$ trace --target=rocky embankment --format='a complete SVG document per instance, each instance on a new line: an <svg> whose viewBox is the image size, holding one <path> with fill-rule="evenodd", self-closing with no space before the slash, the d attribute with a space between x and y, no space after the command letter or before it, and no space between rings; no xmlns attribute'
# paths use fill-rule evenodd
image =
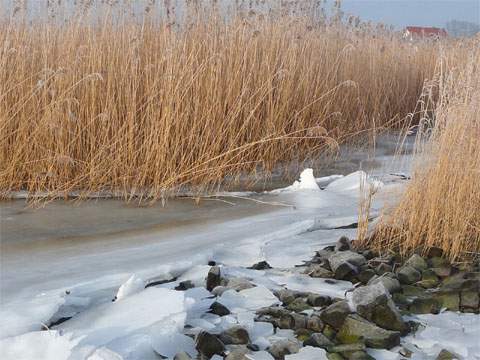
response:
<svg viewBox="0 0 480 360"><path fill-rule="evenodd" d="M249 331L240 325L235 325L220 333L200 332L194 335L196 348L201 359L245 360L250 359L373 359L367 352L367 348L380 349L399 348L398 353L405 358L410 358L410 350L401 347L401 338L416 331L419 324L408 319L413 314L437 314L444 310L479 313L479 299L480 279L479 264L457 266L449 263L438 249L432 249L427 256L414 255L405 260L396 254L379 255L370 250L355 250L348 238L342 237L335 246L330 246L318 251L312 259L297 269L311 277L327 279L331 283L346 279L356 286L345 294L345 298L333 298L312 292L293 291L286 288L274 290L274 294L279 300L279 305L261 308L256 311L255 322L273 325L274 333L280 334L287 329L294 332L294 338L282 338L265 344L252 342ZM220 301L222 293L229 290L241 291L255 286L245 278L227 278L222 275L222 267L212 263L206 281L206 288L219 300L212 303L208 312L222 317L230 314L230 309ZM438 355L437 359L454 359L458 356L444 349ZM251 267L257 270L270 269L269 263L260 262ZM187 281L178 285L177 290L192 288L193 284ZM175 356L175 360L183 360L192 358L186 353L180 353Z"/></svg>

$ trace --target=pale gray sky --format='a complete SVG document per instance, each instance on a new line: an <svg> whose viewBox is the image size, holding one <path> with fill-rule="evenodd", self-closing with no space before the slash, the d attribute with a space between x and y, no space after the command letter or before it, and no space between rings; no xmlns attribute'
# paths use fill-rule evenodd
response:
<svg viewBox="0 0 480 360"><path fill-rule="evenodd" d="M358 15L364 20L370 20L393 25L397 28L401 28L409 25L444 27L449 20L460 20L472 22L480 24L480 0L342 0L342 9L347 13Z"/></svg>

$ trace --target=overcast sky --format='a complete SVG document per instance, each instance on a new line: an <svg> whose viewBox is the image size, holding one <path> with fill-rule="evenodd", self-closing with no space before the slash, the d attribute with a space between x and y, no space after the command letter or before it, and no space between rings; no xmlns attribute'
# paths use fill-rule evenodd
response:
<svg viewBox="0 0 480 360"><path fill-rule="evenodd" d="M342 0L342 7L345 12L351 14L358 15L364 20L369 20L394 25L397 29L410 25L429 26L444 27L449 20L460 20L472 22L480 24L480 0Z"/></svg>

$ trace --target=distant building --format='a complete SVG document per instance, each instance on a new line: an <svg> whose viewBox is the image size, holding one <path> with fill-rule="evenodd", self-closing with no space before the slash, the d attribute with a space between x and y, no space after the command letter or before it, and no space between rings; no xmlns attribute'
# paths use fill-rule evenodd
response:
<svg viewBox="0 0 480 360"><path fill-rule="evenodd" d="M441 28L431 27L425 27L409 26L405 28L403 36L406 39L410 40L430 38L433 39L437 39L447 37L448 35L445 29Z"/></svg>

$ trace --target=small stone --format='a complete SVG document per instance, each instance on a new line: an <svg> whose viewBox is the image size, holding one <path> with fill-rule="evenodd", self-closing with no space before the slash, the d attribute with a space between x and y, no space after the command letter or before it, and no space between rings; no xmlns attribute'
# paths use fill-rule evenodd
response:
<svg viewBox="0 0 480 360"><path fill-rule="evenodd" d="M208 291L212 291L215 287L221 285L221 276L220 267L218 266L212 266L209 271L207 275L206 287Z"/></svg>
<svg viewBox="0 0 480 360"><path fill-rule="evenodd" d="M409 307L409 311L415 314L426 314L430 313L433 314L437 314L439 313L441 309L441 305L438 300L431 298L415 298L412 302Z"/></svg>
<svg viewBox="0 0 480 360"><path fill-rule="evenodd" d="M348 352L342 353L346 358L348 360L375 360L375 358L374 358L364 351L355 351L353 352Z"/></svg>
<svg viewBox="0 0 480 360"><path fill-rule="evenodd" d="M287 339L283 339L275 342L266 350L277 360L284 359L285 355L288 355L298 353L300 349L300 344L295 341Z"/></svg>
<svg viewBox="0 0 480 360"><path fill-rule="evenodd" d="M236 277L234 278L230 278L227 283L226 286L228 289L232 289L236 291L239 291L244 290L255 287L255 286L246 279L244 278L240 278Z"/></svg>
<svg viewBox="0 0 480 360"><path fill-rule="evenodd" d="M195 344L197 351L208 358L210 358L216 354L222 356L225 350L225 346L218 338L218 337L205 331L201 331L196 338Z"/></svg>
<svg viewBox="0 0 480 360"><path fill-rule="evenodd" d="M374 348L389 349L400 344L400 333L396 331L385 330L355 314L352 314L347 316L336 338L341 342L347 344L362 342L364 342L366 346Z"/></svg>
<svg viewBox="0 0 480 360"><path fill-rule="evenodd" d="M392 272L392 268L393 269L391 265L384 263L380 263L376 268L375 270L378 275L383 275L383 274Z"/></svg>
<svg viewBox="0 0 480 360"><path fill-rule="evenodd" d="M252 266L251 269L257 270L261 270L272 269L272 268L268 262L266 261L260 261Z"/></svg>
<svg viewBox="0 0 480 360"><path fill-rule="evenodd" d="M352 343L344 344L333 346L329 348L329 352L336 353L352 352L361 351L365 350L366 348L365 344L361 342L357 342L359 343Z"/></svg>
<svg viewBox="0 0 480 360"><path fill-rule="evenodd" d="M437 277L444 278L449 277L451 274L451 266L446 265L444 266L434 267L430 269L435 273L435 274Z"/></svg>
<svg viewBox="0 0 480 360"><path fill-rule="evenodd" d="M454 291L450 292L445 292L441 291L441 292L436 293L432 296L440 303L441 308L444 308L451 311L458 311L460 308L460 295L459 293Z"/></svg>
<svg viewBox="0 0 480 360"><path fill-rule="evenodd" d="M462 291L460 294L460 303L462 310L471 309L469 310L478 311L480 304L480 297L478 292L474 291Z"/></svg>
<svg viewBox="0 0 480 360"><path fill-rule="evenodd" d="M215 302L211 304L209 312L216 315L221 316L229 315L230 313L229 309L222 304L216 301Z"/></svg>
<svg viewBox="0 0 480 360"><path fill-rule="evenodd" d="M421 273L413 267L408 265L400 268L397 273L398 278L401 284L412 284L417 282L422 279L421 278Z"/></svg>
<svg viewBox="0 0 480 360"><path fill-rule="evenodd" d="M367 284L372 278L376 276L376 274L374 270L370 269L366 269L361 271L360 272L357 276L358 280L363 284Z"/></svg>
<svg viewBox="0 0 480 360"><path fill-rule="evenodd" d="M288 310L296 312L301 312L307 310L311 308L311 306L307 304L307 303L304 299L300 298L296 298L296 299L289 303L287 307Z"/></svg>
<svg viewBox="0 0 480 360"><path fill-rule="evenodd" d="M344 251L351 250L352 246L349 238L345 236L342 236L337 242L335 246L335 251Z"/></svg>
<svg viewBox="0 0 480 360"><path fill-rule="evenodd" d="M189 354L188 354L185 352L179 352L181 353L178 353L174 356L173 360L190 360L192 359Z"/></svg>
<svg viewBox="0 0 480 360"><path fill-rule="evenodd" d="M307 317L307 321L306 328L313 331L317 332L321 332L324 328L324 324L320 317L316 315L312 315L312 316Z"/></svg>
<svg viewBox="0 0 480 360"><path fill-rule="evenodd" d="M335 339L336 335L336 332L334 328L329 325L325 325L325 326L322 332L326 337L332 340Z"/></svg>
<svg viewBox="0 0 480 360"><path fill-rule="evenodd" d="M307 303L312 306L317 307L321 307L329 305L332 303L332 299L328 296L311 293L311 294L308 295L307 299Z"/></svg>
<svg viewBox="0 0 480 360"><path fill-rule="evenodd" d="M185 291L189 289L194 288L195 286L192 281L188 280L187 280L180 282L179 285L174 288L176 290L181 291Z"/></svg>
<svg viewBox="0 0 480 360"><path fill-rule="evenodd" d="M224 331L220 334L220 339L224 344L229 345L233 344L234 345L239 345L246 344L250 343L250 340L249 335L247 330L241 326L234 326Z"/></svg>
<svg viewBox="0 0 480 360"><path fill-rule="evenodd" d="M386 274L390 274L394 275L391 273L385 273L384 275L377 277L372 278L368 283L368 285L373 285L378 283L382 283L386 290L391 294L397 293L398 292L402 290L401 285L399 281L394 277L389 276Z"/></svg>
<svg viewBox="0 0 480 360"><path fill-rule="evenodd" d="M428 267L427 263L424 258L417 254L413 254L405 263L405 266L410 266L420 272L424 270Z"/></svg>
<svg viewBox="0 0 480 360"><path fill-rule="evenodd" d="M327 337L324 334L320 333L314 333L306 340L304 341L303 346L310 346L322 348L326 349L329 347L334 345L334 343Z"/></svg>
<svg viewBox="0 0 480 360"><path fill-rule="evenodd" d="M460 359L460 357L444 349L440 351L440 352L436 358L436 360L449 360Z"/></svg>
<svg viewBox="0 0 480 360"><path fill-rule="evenodd" d="M332 304L322 311L320 315L321 320L325 323L331 326L335 329L339 329L342 325L345 319L351 312L348 302L344 300Z"/></svg>
<svg viewBox="0 0 480 360"><path fill-rule="evenodd" d="M330 271L326 269L322 266L317 264L314 264L309 267L306 272L310 277L317 278L333 278L334 274Z"/></svg>
<svg viewBox="0 0 480 360"><path fill-rule="evenodd" d="M348 250L346 251L336 252L329 257L328 261L331 268L335 275L335 279L344 279L348 276L358 274L358 267L365 264L366 260L363 256L357 253Z"/></svg>

